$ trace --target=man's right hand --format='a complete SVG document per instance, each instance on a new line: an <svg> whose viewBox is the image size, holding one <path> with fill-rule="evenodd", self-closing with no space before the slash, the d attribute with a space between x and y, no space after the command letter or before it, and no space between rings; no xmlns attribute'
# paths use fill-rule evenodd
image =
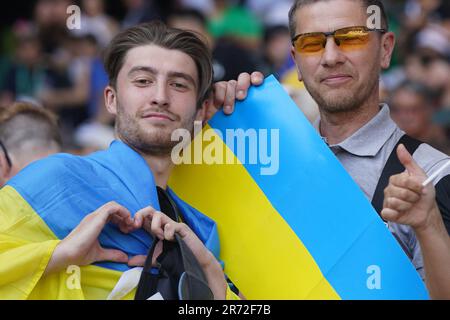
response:
<svg viewBox="0 0 450 320"><path fill-rule="evenodd" d="M119 250L101 248L98 238L104 227L109 222L116 224L122 232L127 233L135 230L134 222L129 211L125 208L115 202L109 202L85 217L75 229L65 238L59 243L55 249L44 273L45 275L62 270L71 265L76 265L81 266L90 264L101 261L109 261L123 263L128 263L128 258L127 254Z"/></svg>
<svg viewBox="0 0 450 320"><path fill-rule="evenodd" d="M405 172L392 176L384 192L385 197L383 205L382 216L385 220L397 223L411 226L416 233L421 232L435 226L440 223L435 221L441 220L441 216L435 198L435 191L432 183L425 187L422 186L422 182L426 180L427 175L414 160L407 150L403 145L399 145L397 149L397 154L400 161L405 168Z"/></svg>

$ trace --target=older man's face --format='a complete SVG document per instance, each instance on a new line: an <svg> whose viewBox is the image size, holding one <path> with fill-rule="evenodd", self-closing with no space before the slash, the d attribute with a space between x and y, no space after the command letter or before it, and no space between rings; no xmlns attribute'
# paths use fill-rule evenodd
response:
<svg viewBox="0 0 450 320"><path fill-rule="evenodd" d="M296 63L300 80L304 81L306 87L319 106L321 110L330 113L347 112L357 110L370 100L378 99L378 84L380 70L389 66L390 58L394 42L392 34L384 35L377 32L369 32L369 41L363 45L346 48L337 45L332 37L328 37L324 50L313 53L299 53L292 47L292 53ZM332 32L338 29L355 26L367 26L368 15L361 2L352 0L331 0L314 3L300 8L296 13L296 34L300 34L312 32ZM390 42L386 45L385 36L390 37Z"/></svg>

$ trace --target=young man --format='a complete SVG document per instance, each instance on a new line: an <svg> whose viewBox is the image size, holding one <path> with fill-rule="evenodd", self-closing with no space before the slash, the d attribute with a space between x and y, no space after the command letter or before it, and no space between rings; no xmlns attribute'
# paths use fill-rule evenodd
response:
<svg viewBox="0 0 450 320"><path fill-rule="evenodd" d="M212 87L212 69L209 50L204 43L192 33L168 28L159 22L136 26L124 31L115 37L108 48L105 57L105 65L111 84L104 90L107 110L116 116L116 132L118 139L106 150L83 157L60 154L31 165L14 178L0 192L0 298L91 299L103 299L108 296L122 274L132 266L142 265L154 237L172 240L177 232L194 253L202 267L215 298L220 299L231 296L220 265L217 260L219 249L218 237L215 223L185 203L167 188L167 181L173 166L170 155L176 141L171 141L172 131L181 128L193 131L194 120L203 120ZM133 298L134 291L130 291L124 298Z"/></svg>

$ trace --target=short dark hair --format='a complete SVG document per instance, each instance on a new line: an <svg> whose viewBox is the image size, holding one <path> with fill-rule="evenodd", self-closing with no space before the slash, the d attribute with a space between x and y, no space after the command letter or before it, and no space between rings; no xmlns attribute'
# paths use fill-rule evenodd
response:
<svg viewBox="0 0 450 320"><path fill-rule="evenodd" d="M298 9L304 6L315 3L319 2L328 1L333 1L331 0L295 0L289 11L289 27L291 39L295 37L296 27L295 15ZM364 7L368 7L374 5L379 7L381 12L381 16L382 28L388 30L389 26L385 8L381 0L354 0L356 1L360 1Z"/></svg>
<svg viewBox="0 0 450 320"><path fill-rule="evenodd" d="M213 74L211 53L205 41L201 40L201 36L193 32L168 27L163 23L159 21L152 21L154 22L140 24L125 30L116 35L104 52L104 66L109 78L109 82L111 86L116 87L117 76L123 65L125 57L128 51L136 47L152 44L167 49L180 51L191 57L195 63L197 68L199 81L197 94L198 94L197 104L199 105L208 98L212 88Z"/></svg>

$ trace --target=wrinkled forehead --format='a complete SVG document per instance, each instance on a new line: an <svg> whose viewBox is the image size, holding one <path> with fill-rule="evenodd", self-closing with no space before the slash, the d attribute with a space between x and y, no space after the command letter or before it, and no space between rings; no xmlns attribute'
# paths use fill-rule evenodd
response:
<svg viewBox="0 0 450 320"><path fill-rule="evenodd" d="M351 0L331 0L327 1L321 1L314 3L304 5L297 9L295 16L296 26L296 30L295 34L314 32L330 32L342 28L352 26L366 26L368 21L369 16L361 1Z"/></svg>

